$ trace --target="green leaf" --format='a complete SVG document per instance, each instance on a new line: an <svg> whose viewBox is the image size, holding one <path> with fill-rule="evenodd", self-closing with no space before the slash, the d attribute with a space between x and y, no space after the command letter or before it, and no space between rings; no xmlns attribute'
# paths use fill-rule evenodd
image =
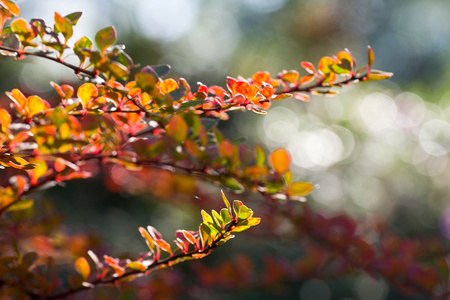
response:
<svg viewBox="0 0 450 300"><path fill-rule="evenodd" d="M221 228L225 227L224 226L224 222L220 215L214 210L212 210L212 214L215 224L216 224Z"/></svg>
<svg viewBox="0 0 450 300"><path fill-rule="evenodd" d="M223 179L222 178L221 182L224 186L232 190L237 193L240 193L245 191L245 189L243 185L233 177L228 177Z"/></svg>
<svg viewBox="0 0 450 300"><path fill-rule="evenodd" d="M231 206L223 191L221 191L223 201L224 201L226 208L229 212L231 218L232 215L231 214Z"/></svg>
<svg viewBox="0 0 450 300"><path fill-rule="evenodd" d="M264 151L262 147L263 146L257 145L256 148L256 165L259 166L264 166L266 158Z"/></svg>
<svg viewBox="0 0 450 300"><path fill-rule="evenodd" d="M222 220L225 225L231 222L232 220L231 221L232 216L229 210L225 208L223 208L222 210L221 208L220 215Z"/></svg>
<svg viewBox="0 0 450 300"><path fill-rule="evenodd" d="M136 84L140 87L143 92L150 92L155 89L156 84L158 81L156 77L152 74L144 72L143 72L135 74L135 78Z"/></svg>
<svg viewBox="0 0 450 300"><path fill-rule="evenodd" d="M59 13L55 12L54 16L55 24L55 32L60 32L62 33L64 37L66 42L73 35L73 31L72 24L70 20L60 15Z"/></svg>
<svg viewBox="0 0 450 300"><path fill-rule="evenodd" d="M204 223L208 223L213 224L213 220L212 218L206 211L202 210L201 212L202 218Z"/></svg>
<svg viewBox="0 0 450 300"><path fill-rule="evenodd" d="M116 39L116 31L114 27L115 26L109 26L98 31L95 37L95 41L97 46L101 53L105 53L103 52L109 47L113 45Z"/></svg>
<svg viewBox="0 0 450 300"><path fill-rule="evenodd" d="M205 100L190 100L192 101L187 101L182 103L178 109L178 110L183 111L191 107L198 106L204 104Z"/></svg>
<svg viewBox="0 0 450 300"><path fill-rule="evenodd" d="M65 16L66 19L70 20L70 21L73 26L76 25L82 14L82 12L74 12Z"/></svg>
<svg viewBox="0 0 450 300"><path fill-rule="evenodd" d="M24 210L32 207L34 203L35 202L31 199L22 199L9 206L7 210L7 211L11 211Z"/></svg>
<svg viewBox="0 0 450 300"><path fill-rule="evenodd" d="M241 205L239 208L238 219L246 220L247 219L253 216L253 211L251 209L244 205Z"/></svg>
<svg viewBox="0 0 450 300"><path fill-rule="evenodd" d="M202 249L203 249L207 246L209 246L212 240L211 241L211 237L210 233L211 231L209 227L205 223L201 223L199 227L199 232L201 240Z"/></svg>
<svg viewBox="0 0 450 300"><path fill-rule="evenodd" d="M238 216L239 212L239 207L243 205L242 201L238 200L234 200L233 203L233 210L236 216Z"/></svg>
<svg viewBox="0 0 450 300"><path fill-rule="evenodd" d="M93 44L91 40L87 37L83 37L76 41L76 42L73 48L74 53L77 55L80 60L81 63L84 63L88 55L87 51L88 52L93 49Z"/></svg>

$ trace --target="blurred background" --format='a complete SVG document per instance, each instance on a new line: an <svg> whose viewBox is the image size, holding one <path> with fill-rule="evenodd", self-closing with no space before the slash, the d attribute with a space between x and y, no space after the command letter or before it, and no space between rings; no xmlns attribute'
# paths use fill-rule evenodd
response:
<svg viewBox="0 0 450 300"><path fill-rule="evenodd" d="M64 15L76 11L82 11L83 15L75 29L73 41L85 35L92 37L103 27L114 25L118 33L118 43L127 45L126 51L140 64L171 64L173 77L186 77L193 87L198 80L207 85L225 85L226 76L250 77L254 72L266 70L274 76L281 70L300 69L300 61L310 61L316 64L320 58L348 48L362 67L366 62L366 45L371 45L375 53L374 68L395 73L393 79L345 87L336 97L312 97L310 104L293 99L275 102L267 116L232 111L230 120L219 125L229 139L246 136L248 145L262 144L269 151L283 146L292 154L294 179L315 182L317 189L308 199L311 206L324 213L344 212L358 219L378 217L388 221L398 232L407 236L437 234L450 240L450 163L449 159L450 143L450 63L450 1L327 0L308 1L304 0L146 0L110 1L18 0L24 18L41 17L52 25L54 10ZM95 181L69 183L66 189L56 188L38 196L53 199L54 206L65 214L68 230L89 230L103 238L116 253L145 251L145 247L136 228L150 223L168 237L178 228L193 229L201 221L197 203L215 208L218 202L201 201L217 194L218 187L188 181L194 188L184 187L186 178L171 179L170 189L177 187L187 192L174 200L173 194L158 190L142 193L146 183L140 189L132 181L128 190L114 190L114 180L123 180L123 175L111 176L103 186L101 176ZM215 294L188 276L201 265L188 263L169 271L174 285L189 279L188 287L175 299L299 299L303 300L358 299L367 300L403 299L383 281L370 278L363 274L331 281L314 278L289 284L283 291L240 291L218 287ZM0 87L3 92L19 86L28 94L55 95L49 82L76 82L75 75L63 68L43 60L13 62L6 58L0 58ZM266 253L282 252L269 242L251 241L260 247L255 251L251 245L239 245L246 236L237 238L200 263L215 267L225 260L233 260L250 253L256 261ZM164 179L149 173L149 181L161 183ZM137 296L129 291L129 300Z"/></svg>

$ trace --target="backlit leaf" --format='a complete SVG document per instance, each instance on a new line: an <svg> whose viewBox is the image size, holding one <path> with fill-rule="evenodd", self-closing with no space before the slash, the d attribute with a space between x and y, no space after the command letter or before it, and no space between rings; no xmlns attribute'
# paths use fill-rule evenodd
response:
<svg viewBox="0 0 450 300"><path fill-rule="evenodd" d="M372 70L371 69L370 74L367 75L367 80L374 81L382 80L390 78L393 76L393 73L376 70Z"/></svg>
<svg viewBox="0 0 450 300"><path fill-rule="evenodd" d="M212 219L211 215L209 215L206 211L202 210L201 212L202 218L204 223L211 223L211 224L213 223L213 219Z"/></svg>
<svg viewBox="0 0 450 300"><path fill-rule="evenodd" d="M193 236L191 232L184 230L182 230L182 232L184 236L190 243L195 245L196 244L196 240L194 236Z"/></svg>
<svg viewBox="0 0 450 300"><path fill-rule="evenodd" d="M226 208L230 213L231 216L231 206L223 191L221 191L223 201L224 201Z"/></svg>
<svg viewBox="0 0 450 300"><path fill-rule="evenodd" d="M11 211L24 210L30 208L34 205L34 201L31 199L20 199L20 200L16 202L8 207L7 211Z"/></svg>
<svg viewBox="0 0 450 300"><path fill-rule="evenodd" d="M139 231L141 235L146 241L147 245L152 252L153 252L155 247L153 243L153 239L150 234L149 234L145 228L141 227L139 227Z"/></svg>
<svg viewBox="0 0 450 300"><path fill-rule="evenodd" d="M153 243L162 250L169 253L170 254L172 254L172 250L171 249L170 244L165 241L161 239L159 240L154 240Z"/></svg>
<svg viewBox="0 0 450 300"><path fill-rule="evenodd" d="M291 158L289 153L284 149L279 148L271 153L270 152L269 159L269 163L272 168L278 173L281 174L285 173L289 169L291 162Z"/></svg>
<svg viewBox="0 0 450 300"><path fill-rule="evenodd" d="M371 47L369 45L368 48L368 64L369 68L373 63L375 58L374 56L374 53Z"/></svg>
<svg viewBox="0 0 450 300"><path fill-rule="evenodd" d="M89 264L86 259L87 258L81 257L75 261L75 267L78 273L82 276L84 280L87 280L90 274L90 268Z"/></svg>
<svg viewBox="0 0 450 300"><path fill-rule="evenodd" d="M88 102L92 99L98 96L98 90L96 86L92 83L85 83L79 87L77 92L77 96L80 98L83 106L85 108Z"/></svg>
<svg viewBox="0 0 450 300"><path fill-rule="evenodd" d="M101 53L104 53L107 48L113 45L116 39L116 31L113 25L100 30L96 33L95 40L97 46Z"/></svg>
<svg viewBox="0 0 450 300"><path fill-rule="evenodd" d="M309 62L303 61L305 62L301 62L300 64L307 72L311 74L315 74L315 68L313 64Z"/></svg>
<svg viewBox="0 0 450 300"><path fill-rule="evenodd" d="M253 211L251 209L244 205L241 205L239 208L238 218L241 219L246 219L250 218L253 214Z"/></svg>
<svg viewBox="0 0 450 300"><path fill-rule="evenodd" d="M283 81L287 81L291 83L296 83L297 79L298 81L299 73L297 71L293 70L289 71L285 71L281 74L281 78Z"/></svg>
<svg viewBox="0 0 450 300"><path fill-rule="evenodd" d="M0 4L8 10L12 15L16 16L20 15L20 10L18 5L12 1L8 0L0 0Z"/></svg>
<svg viewBox="0 0 450 300"><path fill-rule="evenodd" d="M229 177L222 179L221 182L224 186L232 190L236 193L241 193L245 191L245 189L243 185L236 179L232 177Z"/></svg>
<svg viewBox="0 0 450 300"><path fill-rule="evenodd" d="M313 184L306 182L294 182L288 187L287 191L290 196L305 196L311 193L314 189L314 188Z"/></svg>
<svg viewBox="0 0 450 300"><path fill-rule="evenodd" d="M177 142L181 143L186 140L187 137L188 127L183 117L177 114L175 115L174 115L166 126L166 130L167 134L173 138Z"/></svg>
<svg viewBox="0 0 450 300"><path fill-rule="evenodd" d="M72 24L70 20L60 15L59 13L55 12L54 16L55 24L55 31L57 32L61 32L65 38L66 42L73 35L73 31Z"/></svg>
<svg viewBox="0 0 450 300"><path fill-rule="evenodd" d="M72 25L76 25L82 14L82 12L74 12L65 16L66 19L70 20L70 21Z"/></svg>
<svg viewBox="0 0 450 300"><path fill-rule="evenodd" d="M38 96L32 95L34 96L29 96L26 101L26 107L28 111L27 115L29 118L50 108L50 106L48 102L42 99Z"/></svg>
<svg viewBox="0 0 450 300"><path fill-rule="evenodd" d="M173 91L178 88L178 85L174 79L170 78L167 79L159 83L159 88L161 93L163 94L167 94Z"/></svg>
<svg viewBox="0 0 450 300"><path fill-rule="evenodd" d="M143 272L147 270L147 268L142 263L137 261L135 261L127 263L126 267L130 268L131 269Z"/></svg>

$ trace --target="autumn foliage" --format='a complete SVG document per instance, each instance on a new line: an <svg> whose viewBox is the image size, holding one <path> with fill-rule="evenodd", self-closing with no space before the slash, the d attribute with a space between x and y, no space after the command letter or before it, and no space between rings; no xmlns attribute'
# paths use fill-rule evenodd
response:
<svg viewBox="0 0 450 300"><path fill-rule="evenodd" d="M57 101L44 99L37 95L27 95L18 89L5 92L9 103L0 109L0 162L2 182L0 189L1 240L0 247L0 291L8 299L53 299L77 296L81 291L113 284L127 284L133 279L185 261L204 257L242 231L259 224L266 216L268 220L264 227L271 227L270 214L254 212L242 201L229 202L226 194L248 191L262 195L271 213L282 217L294 227L292 235L305 237L309 240L302 245L303 258L285 263L268 258L263 263L271 271L260 274L250 267L245 268L248 276L243 279L241 270L230 261L226 271L199 266L198 278L204 284L227 285L233 278L254 288L287 280L301 280L309 276L328 277L363 271L375 277L381 276L405 293L440 299L448 299L447 283L448 267L445 257L447 250L438 240L426 241L427 247L420 247L425 242L398 236L382 225L375 226L366 233L359 231L357 222L347 216L325 216L315 213L303 201L314 189L313 183L296 181L290 169L291 156L284 148L266 154L261 146L249 147L243 143L229 140L217 128L218 121L227 121L229 111L238 110L266 114L273 101L293 98L308 102L311 95L334 95L337 88L352 84L389 78L393 74L373 69L374 54L369 46L366 65L357 68L355 59L348 50L321 58L317 66L309 62L301 62L302 71L285 70L274 76L266 72L257 72L249 78L227 77L225 86L190 85L186 79L167 76L171 68L167 65L138 66L125 51L125 47L116 44L116 32L113 26L99 30L93 40L86 36L72 42L73 29L81 17L80 11L66 16L55 13L53 26L41 19L23 20L18 5L8 0L0 0L2 37L0 47L0 54L19 60L34 56L70 68L80 80L80 85L51 82ZM85 246L76 247L77 237L63 237L58 248L67 249L64 259L52 259L56 247L35 228L48 220L33 221L15 213L30 210L34 203L33 192L75 179L84 179L93 176L93 164L102 167L107 177L124 171L132 178L143 180L153 171L185 175L221 185L223 206L210 214L202 209L200 226L192 230L177 230L173 244L168 241L152 226L137 228L149 250L134 258L115 258L113 254L100 255L89 249L89 241L81 238L77 241ZM66 278L59 278L58 273L67 261L76 272ZM79 64L72 64L63 59L67 53L75 53ZM382 236L379 242L373 243L366 238L370 233ZM125 184L116 188L126 190Z"/></svg>

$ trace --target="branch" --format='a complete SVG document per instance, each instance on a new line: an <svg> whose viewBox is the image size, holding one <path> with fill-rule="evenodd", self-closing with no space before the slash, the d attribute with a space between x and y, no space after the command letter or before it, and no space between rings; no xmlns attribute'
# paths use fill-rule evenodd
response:
<svg viewBox="0 0 450 300"><path fill-rule="evenodd" d="M99 74L98 70L90 71L88 70L65 62L59 58L50 57L45 54L37 52L36 53L32 52L29 52L22 50L15 49L0 45L0 51L4 51L10 53L15 54L14 56L18 59L20 59L27 56L34 56L44 58L58 63L67 67L71 69L75 72L76 75L83 73L89 76L94 78L98 76Z"/></svg>

